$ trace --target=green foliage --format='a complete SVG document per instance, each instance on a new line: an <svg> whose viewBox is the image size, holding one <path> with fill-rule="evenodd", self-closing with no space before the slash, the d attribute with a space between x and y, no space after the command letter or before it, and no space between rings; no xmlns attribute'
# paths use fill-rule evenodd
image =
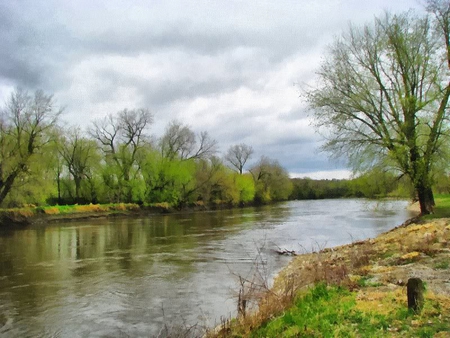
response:
<svg viewBox="0 0 450 338"><path fill-rule="evenodd" d="M424 216L422 217L427 220L438 218L443 218L450 217L450 194L438 194L440 195L436 195L435 200L436 205L432 214Z"/></svg>
<svg viewBox="0 0 450 338"><path fill-rule="evenodd" d="M436 193L441 194L450 194L450 175L446 174L442 174L435 179L435 189Z"/></svg>
<svg viewBox="0 0 450 338"><path fill-rule="evenodd" d="M450 332L450 324L443 321L436 317L436 311L439 307L439 303L435 300L427 300L423 313L419 315L409 312L405 304L394 299L388 300L387 309L380 311L376 309L365 309L361 303L358 307L357 292L352 292L342 287L328 286L321 282L298 298L292 307L285 311L283 315L272 320L252 332L251 337L381 337L391 336L394 331L396 336L409 337L433 337L437 332ZM410 325L413 321L419 324Z"/></svg>
<svg viewBox="0 0 450 338"><path fill-rule="evenodd" d="M438 269L442 269L444 270L449 269L450 265L450 261L448 260L444 260L440 262L435 265L435 268Z"/></svg>
<svg viewBox="0 0 450 338"><path fill-rule="evenodd" d="M399 175L395 175L394 173L378 168L374 168L366 172L360 176L352 180L352 194L357 196L369 198L384 197L411 197L412 193L411 186L407 180L403 179L399 179Z"/></svg>
<svg viewBox="0 0 450 338"><path fill-rule="evenodd" d="M166 202L172 205L178 205L183 201L184 197L183 193L186 188L193 181L195 169L195 162L191 160L181 160L177 158L165 158L155 151L149 151L141 164L145 189L145 193L144 202L149 203Z"/></svg>
<svg viewBox="0 0 450 338"><path fill-rule="evenodd" d="M272 201L278 201L287 200L292 193L293 185L286 170L276 161L263 156L258 163L251 168L250 171L254 180L256 189L255 194L255 201L262 203L266 203Z"/></svg>
<svg viewBox="0 0 450 338"><path fill-rule="evenodd" d="M212 203L217 205L222 204L237 205L240 200L240 193L234 179L234 174L229 171L228 169L223 166L218 166L214 172L210 181L211 184L207 184L205 187L207 186L209 191L209 201L205 200L205 196L202 196L203 201L207 203ZM204 191L206 189L201 189Z"/></svg>
<svg viewBox="0 0 450 338"><path fill-rule="evenodd" d="M290 196L291 199L318 199L331 198L362 197L367 198L400 197L407 198L411 197L411 186L407 180L403 179L399 179L391 173L376 170L372 170L358 177L347 180L314 180L307 178L298 178L292 179L293 186L293 190Z"/></svg>
<svg viewBox="0 0 450 338"><path fill-rule="evenodd" d="M341 198L344 197L361 197L363 196L353 191L353 182L348 180L313 180L309 178L297 178L293 179L292 178L293 188L290 198L302 200L307 199Z"/></svg>
<svg viewBox="0 0 450 338"><path fill-rule="evenodd" d="M250 174L246 174L240 175L235 174L234 176L233 174L234 182L239 193L239 202L243 203L247 203L252 202L255 196L255 185L251 175Z"/></svg>
<svg viewBox="0 0 450 338"><path fill-rule="evenodd" d="M283 337L306 336L335 336L338 332L341 337L358 331L353 328L342 325L344 316L348 317L355 302L354 298L347 290L340 288L329 288L324 284L318 284L305 295L297 300L293 308L287 311L280 317L275 319L267 324L252 335L254 337ZM354 316L360 316L356 312Z"/></svg>
<svg viewBox="0 0 450 338"><path fill-rule="evenodd" d="M37 177L38 173L32 169L41 158L45 158L45 151L49 149L47 146L51 138L51 132L55 125L61 112L55 109L55 103L52 96L45 95L42 91L36 91L33 97L26 92L17 88L11 95L4 107L0 107L0 204L14 189L17 196L17 189L32 181L31 177ZM30 193L35 194L34 190L25 189L24 194L19 194L18 199L22 201L28 201L30 196L25 196Z"/></svg>
<svg viewBox="0 0 450 338"><path fill-rule="evenodd" d="M56 193L56 188L53 182L53 174L51 166L47 165L51 154L49 145L43 148L43 153L40 155L43 160L30 162L26 173L20 174L14 185L14 189L12 189L3 202L3 206L8 207L19 207L23 205L33 204L38 205L46 205L48 197Z"/></svg>

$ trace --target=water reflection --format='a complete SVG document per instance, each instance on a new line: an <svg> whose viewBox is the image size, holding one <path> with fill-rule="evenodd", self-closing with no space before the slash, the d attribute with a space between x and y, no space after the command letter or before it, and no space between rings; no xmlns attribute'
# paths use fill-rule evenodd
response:
<svg viewBox="0 0 450 338"><path fill-rule="evenodd" d="M273 254L272 249L279 247L298 251L318 243L329 246L342 244L354 238L371 237L400 223L410 216L404 209L405 202L393 202L383 205L351 200L337 201L314 201L292 202L267 207L129 219L108 219L50 225L0 233L0 334L15 336L57 335L74 337L93 336L150 336L158 333L164 322L185 321L189 323L205 322L211 326L221 316L234 315L235 303L231 290L237 286L233 273L247 274L258 250L264 249L264 260L271 271L276 271L289 260Z"/></svg>

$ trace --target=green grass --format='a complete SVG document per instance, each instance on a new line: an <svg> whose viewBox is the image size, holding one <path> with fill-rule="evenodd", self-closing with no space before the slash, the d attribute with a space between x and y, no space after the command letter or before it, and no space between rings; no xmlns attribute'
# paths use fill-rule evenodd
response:
<svg viewBox="0 0 450 338"><path fill-rule="evenodd" d="M431 300L427 301L426 306L420 315L416 315L410 312L403 302L398 302L394 299L387 299L385 306L389 310L379 312L370 310L360 310L357 305L357 292L353 292L341 287L327 287L324 283L318 284L297 300L294 305L281 316L277 317L251 333L251 337L390 337L394 336L401 337L431 337L439 331L450 332L450 324L445 320L439 320L436 314L439 309L439 304Z"/></svg>
<svg viewBox="0 0 450 338"><path fill-rule="evenodd" d="M436 195L435 196L435 203L436 205L434 209L434 213L430 215L427 215L423 217L426 220L434 219L439 218L445 218L450 217L450 194L438 194Z"/></svg>
<svg viewBox="0 0 450 338"><path fill-rule="evenodd" d="M450 261L448 260L444 260L434 265L435 269L441 269L446 270L444 269L449 269L450 265Z"/></svg>
<svg viewBox="0 0 450 338"><path fill-rule="evenodd" d="M79 213L106 212L123 211L127 211L138 210L139 208L138 204L128 203L119 203L115 204L99 204L77 205L61 205L41 207L37 209L46 214L68 214Z"/></svg>
<svg viewBox="0 0 450 338"><path fill-rule="evenodd" d="M366 287L370 286L371 287L376 287L384 285L382 284L384 283L376 282L372 282L369 280L373 277L371 276L364 276L357 281L357 285L361 287Z"/></svg>

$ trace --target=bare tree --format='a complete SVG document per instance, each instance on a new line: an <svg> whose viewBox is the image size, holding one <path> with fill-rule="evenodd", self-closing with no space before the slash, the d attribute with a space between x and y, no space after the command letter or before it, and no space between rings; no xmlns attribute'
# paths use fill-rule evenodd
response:
<svg viewBox="0 0 450 338"><path fill-rule="evenodd" d="M253 148L245 144L242 143L237 145L231 146L228 150L225 156L225 160L234 168L241 174L243 173L243 169L246 163L251 157L253 153Z"/></svg>
<svg viewBox="0 0 450 338"><path fill-rule="evenodd" d="M92 127L88 133L100 143L108 161L115 165L118 169L119 175L117 178L119 185L119 195L122 195L127 202L131 202L132 198L132 188L130 184L132 179L136 178L138 171L137 159L138 153L147 143L147 136L145 132L148 127L153 121L153 116L148 109L141 108L130 110L126 109L119 111L117 115L109 115L103 119L94 122Z"/></svg>
<svg viewBox="0 0 450 338"><path fill-rule="evenodd" d="M449 134L448 121L448 107L450 91L449 5L448 1L428 1L432 16L417 17L410 14L396 15L386 14L384 18L376 19L373 25L367 25L362 28L352 28L332 45L319 72L321 86L308 92L307 97L311 106L314 110L317 127L326 130L328 141L323 148L335 155L347 157L355 169L364 171L374 166L389 168L410 179L418 197L422 214L432 213L434 203L432 190L434 166L443 158L440 154Z"/></svg>
<svg viewBox="0 0 450 338"><path fill-rule="evenodd" d="M192 158L203 159L211 157L217 152L217 141L214 139L212 139L207 131L203 131L197 136L198 140L198 146L195 152L189 157Z"/></svg>
<svg viewBox="0 0 450 338"><path fill-rule="evenodd" d="M183 125L177 121L173 121L169 123L169 124L165 131L165 132L159 143L160 145L161 153L164 158L175 159L173 158L178 157L182 159L186 159L192 153L196 143L196 139L195 134L188 126Z"/></svg>
<svg viewBox="0 0 450 338"><path fill-rule="evenodd" d="M213 155L217 152L217 144L216 140L210 138L209 134L205 131L200 133L197 137L190 127L177 121L173 121L169 123L164 134L159 143L162 155L165 158L173 159L177 157L183 160L207 158Z"/></svg>
<svg viewBox="0 0 450 338"><path fill-rule="evenodd" d="M34 96L30 96L26 91L17 88L11 95L6 105L0 112L0 202L1 204L13 187L17 178L28 173L30 163L42 151L44 146L49 142L49 136L47 132L56 124L62 110L57 108L52 95L45 95L43 91L39 90L34 93Z"/></svg>

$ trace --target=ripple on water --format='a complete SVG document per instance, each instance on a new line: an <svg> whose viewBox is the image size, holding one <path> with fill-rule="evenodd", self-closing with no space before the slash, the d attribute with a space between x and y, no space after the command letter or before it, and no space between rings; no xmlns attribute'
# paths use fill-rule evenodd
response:
<svg viewBox="0 0 450 338"><path fill-rule="evenodd" d="M284 248L308 251L318 244L336 245L351 242L350 235L371 236L402 223L408 216L397 207L382 212L380 204L375 211L373 204L352 200L339 201L296 201L251 211L247 209L194 214L184 218L178 215L158 216L136 219L124 219L97 221L91 225L84 222L39 227L39 231L16 231L13 236L1 237L0 253L6 267L0 276L0 314L4 314L6 320L0 317L0 336L26 337L43 336L79 337L156 336L165 325L208 323L213 326L223 316L234 315L239 275L251 278L258 264L271 276L291 259L274 253L273 248Z"/></svg>

